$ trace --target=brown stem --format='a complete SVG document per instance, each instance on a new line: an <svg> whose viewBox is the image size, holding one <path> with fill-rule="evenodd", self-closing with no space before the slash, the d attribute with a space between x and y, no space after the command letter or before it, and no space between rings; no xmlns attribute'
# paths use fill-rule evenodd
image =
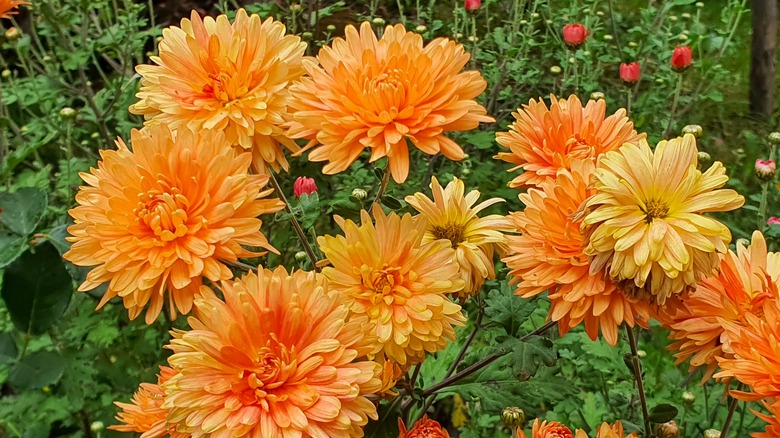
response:
<svg viewBox="0 0 780 438"><path fill-rule="evenodd" d="M638 354L637 342L632 328L626 325L626 332L631 351L633 373L637 385L638 393L641 405L645 432L644 436L650 436L651 430L649 416L649 412L642 377L641 365Z"/></svg>
<svg viewBox="0 0 780 438"><path fill-rule="evenodd" d="M391 176L389 166L388 164L388 168L384 168L384 174L380 184L380 186L374 199L368 211L372 211L374 206L380 201L386 190L389 184L390 176Z"/></svg>
<svg viewBox="0 0 780 438"><path fill-rule="evenodd" d="M739 400L732 396L730 401L728 413L724 425L721 430L721 438L727 438L730 427L738 404ZM743 385L739 384L737 388L738 391L742 389Z"/></svg>
<svg viewBox="0 0 780 438"><path fill-rule="evenodd" d="M318 260L311 247L304 232L294 214L291 206L280 186L273 172L269 170L270 180L272 186L285 206L285 210L289 215L292 226L312 264L315 272L320 272L320 269L317 264Z"/></svg>

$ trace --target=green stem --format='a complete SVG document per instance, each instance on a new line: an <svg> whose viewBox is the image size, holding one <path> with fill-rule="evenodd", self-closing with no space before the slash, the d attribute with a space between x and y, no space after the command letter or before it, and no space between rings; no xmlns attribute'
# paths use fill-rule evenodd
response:
<svg viewBox="0 0 780 438"><path fill-rule="evenodd" d="M651 436L652 431L650 426L649 413L646 396L643 383L641 363L638 354L637 342L632 328L627 325L625 325L626 332L631 351L632 365L634 377L636 383L642 410L644 429L644 436Z"/></svg>
<svg viewBox="0 0 780 438"><path fill-rule="evenodd" d="M758 215L757 214L758 224L758 230L765 232L767 227L767 212L768 194L769 188L771 181L765 181L761 183L762 190L762 194L760 199ZM776 152L776 147L773 143L770 150L769 160L774 160Z"/></svg>
<svg viewBox="0 0 780 438"><path fill-rule="evenodd" d="M403 1L401 0L397 0L397 5L399 10L400 20L405 27L406 23L406 18L404 14Z"/></svg>
<svg viewBox="0 0 780 438"><path fill-rule="evenodd" d="M669 121L663 135L664 138L668 138L671 133L672 126L680 95L682 91L683 78L683 74L681 71L678 75L678 80L676 85L675 92L673 98Z"/></svg>
<svg viewBox="0 0 780 438"><path fill-rule="evenodd" d="M391 174L389 167L389 162L388 167L384 169L384 174L380 184L380 186L374 199L368 211L371 212L376 204L380 202L382 197L384 194L389 184Z"/></svg>
<svg viewBox="0 0 780 438"><path fill-rule="evenodd" d="M320 269L317 265L318 260L313 251L304 232L296 218L292 209L291 205L286 197L272 171L269 171L270 181L279 198L285 204L285 209L289 215L292 226L296 234L311 262L315 271L320 273Z"/></svg>
<svg viewBox="0 0 780 438"><path fill-rule="evenodd" d="M630 118L631 112L631 106L633 98L633 95L631 87L627 87L627 95L626 112L627 112L626 116Z"/></svg>

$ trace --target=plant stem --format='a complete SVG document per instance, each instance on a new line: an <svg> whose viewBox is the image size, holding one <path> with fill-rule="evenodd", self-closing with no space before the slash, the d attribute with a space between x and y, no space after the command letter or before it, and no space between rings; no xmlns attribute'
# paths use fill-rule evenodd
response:
<svg viewBox="0 0 780 438"><path fill-rule="evenodd" d="M389 162L388 164L388 168L385 168L383 177L376 195L369 208L369 212L373 210L374 206L379 202L384 195L387 188L389 184L390 176L391 176L389 168Z"/></svg>
<svg viewBox="0 0 780 438"><path fill-rule="evenodd" d="M627 87L627 95L626 112L627 112L626 116L630 118L631 112L631 106L633 98L633 95L631 87Z"/></svg>
<svg viewBox="0 0 780 438"><path fill-rule="evenodd" d="M248 272L258 272L258 268L242 262L235 260L237 261L229 260L221 260L223 263L236 267L246 270Z"/></svg>
<svg viewBox="0 0 780 438"><path fill-rule="evenodd" d="M737 398L731 397L727 417L723 426L721 430L721 438L727 438L730 427L739 401ZM740 383L737 388L738 391L742 389L742 384Z"/></svg>
<svg viewBox="0 0 780 438"><path fill-rule="evenodd" d="M638 354L637 342L632 328L627 325L625 325L627 336L631 351L632 363L634 376L637 386L642 410L645 436L650 436L651 430L649 418L649 412L643 383L641 365Z"/></svg>
<svg viewBox="0 0 780 438"><path fill-rule="evenodd" d="M666 129L664 130L663 137L667 139L670 135L675 113L678 103L679 98L682 90L683 77L683 73L678 73L678 80L676 86L671 109L670 116Z"/></svg>
<svg viewBox="0 0 780 438"><path fill-rule="evenodd" d="M760 200L758 213L757 215L758 225L757 229L761 231L761 232L765 232L768 225L766 221L767 211L768 191L771 181L765 181L761 183L762 190L762 194ZM770 150L769 160L774 160L776 151L776 147L773 143Z"/></svg>
<svg viewBox="0 0 780 438"><path fill-rule="evenodd" d="M291 224L311 262L315 272L320 272L320 268L316 265L318 261L307 239L305 234L295 216L291 206L280 186L273 172L269 170L270 180L272 186L285 206L285 209L289 215Z"/></svg>
<svg viewBox="0 0 780 438"><path fill-rule="evenodd" d="M401 23L405 26L406 24L406 18L404 14L403 4L403 0L397 0L397 6L398 6Z"/></svg>

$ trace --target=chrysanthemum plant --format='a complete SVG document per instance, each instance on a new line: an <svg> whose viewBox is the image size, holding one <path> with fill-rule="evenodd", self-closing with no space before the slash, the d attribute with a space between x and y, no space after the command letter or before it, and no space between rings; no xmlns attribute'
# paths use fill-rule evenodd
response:
<svg viewBox="0 0 780 438"><path fill-rule="evenodd" d="M447 429L433 419L435 402L452 395L504 420L506 432L517 438L587 437L589 430L570 428L554 417L527 423L522 409L543 417L544 405L577 394L555 362L558 356L551 339L582 333L598 346L627 347L626 366L632 375L631 418L601 418L594 426L596 438L677 437L674 405L648 403L637 337L653 325L669 329L678 360L703 369L703 379L738 380L723 433L727 433L737 400L761 401L770 414L757 414L770 423L763 437L777 436L780 405L778 326L780 322L780 255L769 252L762 232L731 250L731 230L709 214L741 208L744 198L730 188L724 165L699 163L696 137L690 133L650 146L623 108L608 115L605 100L535 99L518 109L510 126L496 135L498 159L514 164L511 186L523 208L507 213L496 207L508 200L485 195L446 175L429 175L421 191L404 190L411 170L440 156L459 161L467 156L456 138L495 121L480 102L487 85L480 72L469 68L469 49L445 37L430 41L398 24L377 29L366 21L306 58L307 43L287 33L284 24L239 10L235 17L202 18L197 12L164 31L152 64L136 66L142 84L130 112L144 116L144 126L102 153L97 165L81 175L85 185L76 193L65 259L89 270L78 291L101 289L98 306L122 304L132 324L165 324L172 329L167 363L159 365L158 381L143 383L129 403L119 402L115 430L142 433L142 437L448 437ZM317 180L353 169L357 161L373 168L376 178L372 192L356 187L324 216L316 185L309 180L297 183L291 199L284 174L305 160L325 163ZM262 225L270 220L285 226L298 242L275 248ZM273 262L267 254L295 254L296 267ZM387 193L393 187L408 194L402 202ZM12 269L4 281L21 281ZM337 231L319 232L332 221Z"/></svg>

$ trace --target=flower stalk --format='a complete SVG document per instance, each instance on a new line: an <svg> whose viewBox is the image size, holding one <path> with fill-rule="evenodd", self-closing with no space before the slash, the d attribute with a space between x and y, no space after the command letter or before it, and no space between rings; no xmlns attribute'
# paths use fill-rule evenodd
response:
<svg viewBox="0 0 780 438"><path fill-rule="evenodd" d="M286 197L277 180L273 172L269 172L271 184L275 191L278 195L280 200L284 203L284 207L290 218L290 221L295 232L311 262L314 270L320 273L320 269L317 264L318 260L304 232L294 214L291 205Z"/></svg>
<svg viewBox="0 0 780 438"><path fill-rule="evenodd" d="M642 411L645 436L649 436L652 431L650 423L648 406L642 376L641 363L638 354L637 342L633 330L630 326L626 325L625 326L627 337L631 352L632 365L634 378L636 383Z"/></svg>

